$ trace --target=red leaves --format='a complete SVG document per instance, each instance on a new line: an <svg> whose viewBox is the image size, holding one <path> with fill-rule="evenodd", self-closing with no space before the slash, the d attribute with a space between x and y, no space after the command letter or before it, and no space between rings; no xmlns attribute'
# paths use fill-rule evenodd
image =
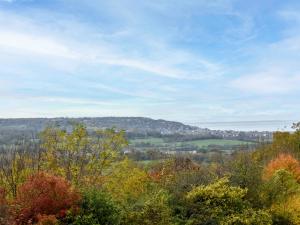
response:
<svg viewBox="0 0 300 225"><path fill-rule="evenodd" d="M299 161L289 154L281 154L275 159L271 160L264 170L263 178L266 179L267 179L271 178L276 171L282 169L284 169L288 171L293 174L293 175L298 182L300 182L300 165Z"/></svg>
<svg viewBox="0 0 300 225"><path fill-rule="evenodd" d="M64 178L59 177L51 175L44 173L37 173L29 178L25 183L18 188L17 196L13 206L13 210L14 220L16 224L27 224L30 222L35 223L39 221L40 214L44 216L43 217L52 215L56 218L61 218L65 216L67 210L72 208L76 206L80 198L78 194Z"/></svg>

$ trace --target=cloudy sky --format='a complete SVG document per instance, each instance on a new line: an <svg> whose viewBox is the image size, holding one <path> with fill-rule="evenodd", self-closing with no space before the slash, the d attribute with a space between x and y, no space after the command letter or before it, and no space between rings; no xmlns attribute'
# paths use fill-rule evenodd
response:
<svg viewBox="0 0 300 225"><path fill-rule="evenodd" d="M278 120L300 120L300 1L260 0L148 0L0 0L0 117L115 116L143 116L188 122Z"/></svg>

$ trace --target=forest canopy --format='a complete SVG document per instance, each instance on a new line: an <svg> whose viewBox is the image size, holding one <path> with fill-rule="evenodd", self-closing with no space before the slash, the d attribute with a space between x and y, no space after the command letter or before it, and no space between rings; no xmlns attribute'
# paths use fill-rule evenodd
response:
<svg viewBox="0 0 300 225"><path fill-rule="evenodd" d="M125 131L113 129L98 130L91 136L84 124L76 124L70 131L54 126L46 128L39 134L39 138L25 141L18 148L8 147L0 153L0 224L13 224L17 225L28 224L81 224L110 225L127 224L131 225L150 224L166 225L185 224L193 225L218 224L222 225L239 224L267 224L300 224L300 133L299 126L295 126L295 132L275 132L272 143L259 146L254 150L239 150L228 156L219 155L204 163L190 158L186 155L176 155L146 164L142 164L126 155L124 151L128 146Z"/></svg>

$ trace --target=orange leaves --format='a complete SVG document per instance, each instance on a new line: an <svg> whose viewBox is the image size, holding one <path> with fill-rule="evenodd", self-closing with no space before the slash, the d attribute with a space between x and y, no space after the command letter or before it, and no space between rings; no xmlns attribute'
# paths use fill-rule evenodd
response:
<svg viewBox="0 0 300 225"><path fill-rule="evenodd" d="M269 162L269 163L265 168L263 174L263 178L266 179L270 179L276 171L281 170L279 169L284 169L290 172L295 178L299 183L300 181L300 165L299 161L289 154L280 154L278 157Z"/></svg>
<svg viewBox="0 0 300 225"><path fill-rule="evenodd" d="M48 221L49 219L53 221L53 217L49 216L53 214L55 218L59 218L64 216L66 210L76 207L78 202L80 198L78 194L65 179L59 177L44 173L37 173L29 178L25 183L18 188L18 192L13 207L13 214L14 220L16 224L26 224L30 222L34 223L42 220ZM39 215L43 215L42 217Z"/></svg>

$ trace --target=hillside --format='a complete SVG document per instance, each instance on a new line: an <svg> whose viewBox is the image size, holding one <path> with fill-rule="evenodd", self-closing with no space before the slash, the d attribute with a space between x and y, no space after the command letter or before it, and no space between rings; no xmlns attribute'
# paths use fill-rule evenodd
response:
<svg viewBox="0 0 300 225"><path fill-rule="evenodd" d="M199 129L199 128L191 126L178 122L162 120L155 120L150 118L140 117L86 117L84 118L32 118L4 119L0 119L0 125L1 129L14 129L25 130L27 129L39 131L43 129L48 125L55 125L66 128L70 126L74 123L83 123L90 129L99 129L115 127L118 129L122 129L128 132L144 133L151 132L157 132L162 134L185 133L194 131Z"/></svg>
<svg viewBox="0 0 300 225"><path fill-rule="evenodd" d="M119 130L125 130L128 137L129 138L168 137L169 142L182 141L189 141L203 139L226 139L230 140L259 141L268 141L272 139L272 132L264 132L252 131L248 132L238 131L233 131L211 130L188 125L178 122L163 120L158 120L142 117L85 117L83 118L29 118L7 119L0 119L0 142L5 143L12 142L15 137L34 135L43 130L46 126L53 125L69 130L72 128L72 124L77 123L84 123L89 131L114 127Z"/></svg>

